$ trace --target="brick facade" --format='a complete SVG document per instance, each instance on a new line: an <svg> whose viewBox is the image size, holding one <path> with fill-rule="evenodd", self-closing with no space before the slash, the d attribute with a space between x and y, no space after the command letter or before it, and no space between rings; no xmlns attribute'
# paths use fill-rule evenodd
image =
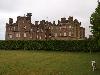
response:
<svg viewBox="0 0 100 75"><path fill-rule="evenodd" d="M35 24L32 24L31 22L31 18L32 14L31 13L27 13L27 15L25 16L18 16L17 19L16 23L13 23L13 19L11 18L9 18L9 23L6 23L6 34L5 39L8 40L49 40L47 39L56 40L83 40L85 37L85 28L79 26L81 26L81 22L80 24L77 19L73 20L73 17L70 17L70 15L67 21L66 18L61 18L61 21L58 20L58 22L56 25L54 20L53 23L43 20L39 22L40 21L35 21Z"/></svg>

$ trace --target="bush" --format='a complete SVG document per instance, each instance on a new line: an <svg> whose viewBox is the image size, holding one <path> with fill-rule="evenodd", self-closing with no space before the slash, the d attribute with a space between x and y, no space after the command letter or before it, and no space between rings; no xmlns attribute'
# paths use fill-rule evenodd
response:
<svg viewBox="0 0 100 75"><path fill-rule="evenodd" d="M41 41L33 40L35 41L30 40L24 41L19 40L17 41L13 40L10 40L6 41L0 41L0 49L3 50L40 50L55 51L75 51L73 52L78 51L79 52L80 51L89 52L91 50L97 52L95 51L100 51L99 48L100 50L100 47L99 47L97 42L92 40L75 40L71 41L67 40L69 41L61 40L55 40Z"/></svg>

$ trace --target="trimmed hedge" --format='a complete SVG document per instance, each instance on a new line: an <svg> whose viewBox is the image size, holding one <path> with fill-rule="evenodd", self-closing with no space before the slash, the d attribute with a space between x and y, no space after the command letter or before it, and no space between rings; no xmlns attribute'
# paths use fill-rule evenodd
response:
<svg viewBox="0 0 100 75"><path fill-rule="evenodd" d="M41 41L35 41L37 40L34 41L30 40L26 41L22 41L18 40L19 41L12 40L8 40L10 41L0 41L0 50L40 50L55 51L83 51L87 52L91 50L94 51L100 51L100 46L99 48L98 43L92 40L77 40L69 41L59 40L55 40Z"/></svg>

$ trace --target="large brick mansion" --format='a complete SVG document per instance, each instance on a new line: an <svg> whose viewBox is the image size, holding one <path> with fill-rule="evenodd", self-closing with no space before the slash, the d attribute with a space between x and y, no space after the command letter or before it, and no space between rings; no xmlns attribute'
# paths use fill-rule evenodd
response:
<svg viewBox="0 0 100 75"><path fill-rule="evenodd" d="M81 25L80 21L79 23L77 19L73 20L73 17L69 17L67 21L66 18L60 18L62 19L57 21L59 22L56 24L54 20L53 23L43 20L39 22L40 21L35 21L35 24L32 24L31 19L32 13L27 13L27 15L25 16L18 16L17 19L16 23L13 23L13 19L11 18L9 18L9 23L6 23L6 38L4 39L9 40L50 40L48 39L55 40L83 40L85 37L85 28L79 26L81 26Z"/></svg>

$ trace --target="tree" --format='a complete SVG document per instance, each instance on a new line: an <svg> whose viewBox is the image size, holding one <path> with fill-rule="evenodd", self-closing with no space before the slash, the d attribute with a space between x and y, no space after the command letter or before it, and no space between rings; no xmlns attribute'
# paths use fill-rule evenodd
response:
<svg viewBox="0 0 100 75"><path fill-rule="evenodd" d="M90 23L92 24L91 29L91 31L95 40L98 41L100 47L100 4L99 0L98 1L98 5L96 9L95 8L95 13L94 11L90 18Z"/></svg>

